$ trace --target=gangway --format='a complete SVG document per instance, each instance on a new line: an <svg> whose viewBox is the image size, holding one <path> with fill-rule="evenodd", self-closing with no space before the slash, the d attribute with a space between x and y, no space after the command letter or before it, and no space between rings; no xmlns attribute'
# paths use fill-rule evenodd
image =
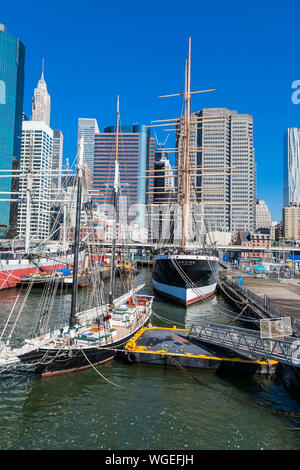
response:
<svg viewBox="0 0 300 470"><path fill-rule="evenodd" d="M192 325L187 335L190 340L194 340L204 342L231 350L254 360L258 358L277 361L283 364L289 365L300 368L300 342L299 338L279 339L262 337L260 331L220 324L208 323Z"/></svg>

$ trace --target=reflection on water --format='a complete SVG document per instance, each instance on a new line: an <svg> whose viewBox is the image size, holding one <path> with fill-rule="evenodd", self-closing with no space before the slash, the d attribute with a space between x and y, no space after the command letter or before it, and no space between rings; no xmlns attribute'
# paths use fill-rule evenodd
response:
<svg viewBox="0 0 300 470"><path fill-rule="evenodd" d="M199 383L172 366L167 369L158 366L144 365L129 365L116 360L98 368L99 372L113 384L106 381L92 369L76 373L47 378L10 374L0 376L0 448L5 449L167 449L173 450L208 449L300 449L300 439L298 431L285 429L294 426L299 426L299 420L274 413L284 411L299 412L299 404L289 396L280 382L267 377L220 377L214 372L194 370L193 375L198 378ZM193 322L204 321L228 323L231 319L219 312L219 306L232 309L221 297L216 296L203 304L196 304L186 309L161 299L156 299L153 306L154 313L152 323L158 326L180 326L188 328ZM30 293L29 304L25 309L18 335L30 330L30 324L40 301L42 290L35 290ZM0 293L1 316L0 320L3 325L19 291L15 289ZM68 318L71 297L69 293L57 296L55 307L57 318ZM135 281L146 283L142 293L151 294L151 271L147 268L141 270ZM79 297L83 301L86 293L82 289ZM118 280L119 290L124 289L123 282ZM123 389L111 384L122 385ZM105 288L107 294L108 285L106 281Z"/></svg>

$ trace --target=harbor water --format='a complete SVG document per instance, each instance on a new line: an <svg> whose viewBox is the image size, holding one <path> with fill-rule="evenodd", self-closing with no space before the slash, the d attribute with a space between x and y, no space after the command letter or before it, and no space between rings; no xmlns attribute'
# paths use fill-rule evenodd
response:
<svg viewBox="0 0 300 470"><path fill-rule="evenodd" d="M218 376L215 372L192 370L194 380L175 367L163 367L141 364L127 364L117 359L102 366L78 372L44 378L11 372L0 374L0 449L5 450L73 450L77 449L98 450L261 450L300 450L299 418L288 415L300 412L299 403L289 395L281 381L268 376L240 377ZM190 307L186 310L172 303L156 298L154 302L152 325L170 327L174 325L187 328L198 321L230 323L232 308L219 294L208 301ZM16 333L17 340L29 334L33 319L41 298L42 289L32 289ZM0 325L1 331L18 293L18 288L0 292ZM57 293L54 307L57 321L68 318L71 299L71 291ZM143 294L151 294L151 268L142 268L134 279L135 283L146 282ZM84 306L86 292L84 287L80 292L79 298ZM104 286L107 292L109 280ZM119 289L124 283L119 280Z"/></svg>

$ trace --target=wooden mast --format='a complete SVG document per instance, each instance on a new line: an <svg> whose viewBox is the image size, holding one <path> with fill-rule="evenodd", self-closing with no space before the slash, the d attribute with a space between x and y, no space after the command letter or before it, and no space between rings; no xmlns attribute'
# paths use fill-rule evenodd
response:
<svg viewBox="0 0 300 470"><path fill-rule="evenodd" d="M110 284L109 299L109 303L113 305L114 292L115 270L115 255L116 247L117 225L117 209L119 190L119 163L118 159L119 141L119 121L120 117L119 110L119 95L117 98L117 112L116 135L116 141L115 164L114 184L113 195L114 217L112 239L112 246L111 269Z"/></svg>
<svg viewBox="0 0 300 470"><path fill-rule="evenodd" d="M190 83L191 79L191 38L189 38L189 49L188 60L186 65L185 80L185 85L184 100L185 104L184 113L184 124L183 147L183 170L182 187L183 191L182 198L182 246L186 247L188 239L189 208L190 196L190 182L189 159L190 137L190 121L191 99Z"/></svg>
<svg viewBox="0 0 300 470"><path fill-rule="evenodd" d="M190 195L190 190L191 174L193 170L190 169L190 134L191 112L191 94L195 94L215 91L215 89L196 91L191 91L190 87L191 83L191 37L189 37L189 45L188 60L186 61L185 76L185 88L184 93L179 93L168 95L161 95L160 98L163 98L179 96L184 96L184 113L183 120L177 118L173 119L154 121L153 122L177 121L172 125L178 125L177 120L180 124L179 125L180 132L183 127L182 146L182 152L183 156L180 162L180 169L178 168L178 173L181 172L182 182L181 204L182 208L182 222L181 245L183 248L187 247L188 237L189 217ZM154 127L167 126L171 124L158 124L147 126L150 127ZM179 148L175 148L173 149L164 149L168 151L181 153ZM204 120L204 118L197 118L196 122ZM193 151L202 150L197 148L197 149L193 147ZM171 131L175 131L178 129L167 129Z"/></svg>
<svg viewBox="0 0 300 470"><path fill-rule="evenodd" d="M84 147L84 140L82 136L79 143L78 161L77 172L77 193L76 214L75 237L74 251L73 266L73 277L72 290L71 307L71 311L69 323L70 327L74 326L75 322L75 318L77 306L78 280L78 272L79 250L80 223L81 214L82 192L83 161Z"/></svg>
<svg viewBox="0 0 300 470"><path fill-rule="evenodd" d="M33 162L33 141L32 130L30 133L30 144L29 165L27 178L26 201L26 220L25 243L25 254L29 254L30 250L31 223L31 215L32 207L31 200L32 196Z"/></svg>

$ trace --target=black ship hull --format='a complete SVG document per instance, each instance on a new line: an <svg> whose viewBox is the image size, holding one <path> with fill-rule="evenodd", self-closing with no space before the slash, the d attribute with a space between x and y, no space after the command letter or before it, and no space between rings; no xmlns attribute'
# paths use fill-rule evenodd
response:
<svg viewBox="0 0 300 470"><path fill-rule="evenodd" d="M214 294L216 287L217 280L218 260L217 256L203 255L194 255L190 254L174 255L169 254L167 255L157 255L154 259L152 275L152 284L155 291L160 294L177 302L186 306L201 301Z"/></svg>
<svg viewBox="0 0 300 470"><path fill-rule="evenodd" d="M19 356L19 358L24 364L34 366L34 373L38 375L45 376L55 375L69 372L73 372L85 369L93 366L98 365L113 359L115 355L114 351L102 348L92 347L87 348L83 347L82 349L77 349L59 350L56 348L44 348Z"/></svg>
<svg viewBox="0 0 300 470"><path fill-rule="evenodd" d="M123 349L126 343L137 331L137 329L126 337L107 345L100 346L84 346L80 348L72 347L65 349L47 347L38 349L24 354L18 357L21 362L34 368L34 373L43 377L78 371L104 363L114 359L119 351ZM150 320L150 315L145 321L138 329L149 324Z"/></svg>

